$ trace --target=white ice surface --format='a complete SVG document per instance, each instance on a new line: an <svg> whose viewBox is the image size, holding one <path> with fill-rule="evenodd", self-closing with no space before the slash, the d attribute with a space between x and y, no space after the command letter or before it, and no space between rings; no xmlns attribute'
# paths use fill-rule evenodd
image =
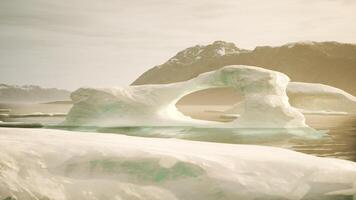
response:
<svg viewBox="0 0 356 200"><path fill-rule="evenodd" d="M67 116L65 124L70 125L111 126L189 126L253 128L295 128L306 127L304 116L296 109L289 105L286 88L290 79L285 75L278 72L256 67L239 65L235 66L227 66L216 71L204 73L193 79L183 82L169 84L155 85L130 86L122 88L97 89L93 88L82 88L72 93L71 97L75 104ZM185 116L177 110L176 105L177 101L187 94L197 91L209 88L217 88L220 87L232 87L239 91L243 96L245 101L244 106L244 113L241 113L239 118L230 123L216 123L200 120L195 120Z"/></svg>
<svg viewBox="0 0 356 200"><path fill-rule="evenodd" d="M22 200L43 199L59 200L88 199L106 200L117 199L167 200L186 199L205 200L226 199L291 199L295 200L304 199L332 199L338 195L354 194L356 178L356 163L348 161L328 158L321 158L279 148L250 145L236 145L188 141L173 139L143 138L109 134L69 132L57 130L35 129L12 129L0 128L0 199L15 197Z"/></svg>

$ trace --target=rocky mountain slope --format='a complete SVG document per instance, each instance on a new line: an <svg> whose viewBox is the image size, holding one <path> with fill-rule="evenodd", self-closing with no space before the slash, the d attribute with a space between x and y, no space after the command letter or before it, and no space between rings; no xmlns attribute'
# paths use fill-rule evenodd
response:
<svg viewBox="0 0 356 200"><path fill-rule="evenodd" d="M240 64L257 66L282 72L288 75L293 81L319 83L330 85L344 90L356 96L356 44L349 44L333 42L304 42L292 43L276 47L265 46L257 47L253 50L246 50L238 48L235 44L222 41L217 41L208 45L199 45L183 50L163 64L154 67L141 75L138 79L133 82L133 85L152 84L168 83L182 81L190 79L201 73L218 69L224 66Z"/></svg>

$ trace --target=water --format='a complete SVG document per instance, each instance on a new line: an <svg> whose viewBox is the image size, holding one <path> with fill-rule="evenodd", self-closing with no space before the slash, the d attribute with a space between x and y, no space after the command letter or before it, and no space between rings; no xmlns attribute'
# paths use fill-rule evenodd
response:
<svg viewBox="0 0 356 200"><path fill-rule="evenodd" d="M308 140L295 141L291 141L289 148L297 151L324 157L332 157L356 161L356 118L355 114L350 116L307 116L307 120L308 124L318 129L329 129L328 133L329 137L321 140L312 141Z"/></svg>
<svg viewBox="0 0 356 200"><path fill-rule="evenodd" d="M291 134L286 134L286 129L228 129L206 128L178 127L112 127L108 128L98 127L69 127L55 126L64 120L64 117L38 117L12 118L0 119L2 121L18 121L32 123L39 122L47 125L47 128L54 128L81 131L93 131L103 133L111 133L145 137L154 137L175 138L191 140L214 142L240 144L244 144L265 145L286 148L305 153L325 157L332 157L354 161L356 161L356 115L306 115L307 123L316 129L327 133L327 136L322 136L318 133L307 133L316 136L307 138ZM68 112L71 106L70 104L0 104L0 109L11 109L11 113L16 114L21 114L37 112L49 113L62 112ZM219 121L230 121L234 119L230 118L222 117L220 112L213 112L210 110L224 110L221 106L217 109L216 107L208 109L197 106L178 106L182 112L195 118Z"/></svg>
<svg viewBox="0 0 356 200"><path fill-rule="evenodd" d="M44 113L67 113L70 109L72 106L72 104L49 104L45 103L43 104L37 103L39 104L29 103L0 103L0 109L9 109L10 112L0 112L0 114L26 114L39 113L37 112ZM9 122L17 122L36 123L40 123L48 125L55 125L60 123L66 118L62 116L59 117L22 117L24 118L18 117L14 118L0 117L0 121Z"/></svg>

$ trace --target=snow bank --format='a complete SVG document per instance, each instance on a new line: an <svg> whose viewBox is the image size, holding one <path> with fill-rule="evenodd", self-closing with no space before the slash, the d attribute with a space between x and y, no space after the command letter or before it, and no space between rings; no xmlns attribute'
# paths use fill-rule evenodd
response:
<svg viewBox="0 0 356 200"><path fill-rule="evenodd" d="M187 141L174 139L143 138L109 134L83 133L41 129L0 129L0 199L11 197L19 199L50 199L54 200L91 199L148 199L153 200L202 199L206 200L225 199L291 199L295 200L304 199L333 199L345 195L351 195L355 193L356 171L356 163L348 161L328 158L320 158L279 148L249 145L235 145Z"/></svg>
<svg viewBox="0 0 356 200"><path fill-rule="evenodd" d="M237 65L239 66L227 66L216 71L204 73L193 79L183 82L169 84L133 86L122 88L99 89L89 88L82 88L76 91L71 95L74 105L68 115L65 122L66 125L122 126L197 126L257 128L291 128L306 127L304 116L296 109L289 105L288 98L286 94L286 90L289 80L287 76L281 73L256 67ZM185 116L177 110L176 105L177 101L187 94L200 90L219 87L232 87L239 91L245 98L244 111L239 118L230 123L216 123L199 120L195 120Z"/></svg>
<svg viewBox="0 0 356 200"><path fill-rule="evenodd" d="M293 82L289 82L287 92L289 99L289 101L292 106L303 110L307 113L350 113L348 114L356 113L356 98L350 94L340 89L330 86L321 84L309 83Z"/></svg>

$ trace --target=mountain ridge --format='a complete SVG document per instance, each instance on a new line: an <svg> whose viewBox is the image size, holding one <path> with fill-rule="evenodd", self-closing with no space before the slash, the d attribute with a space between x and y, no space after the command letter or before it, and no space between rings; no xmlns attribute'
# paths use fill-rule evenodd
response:
<svg viewBox="0 0 356 200"><path fill-rule="evenodd" d="M55 88L44 88L40 86L34 85L12 85L1 83L0 84L0 102L26 102L35 103L52 101L65 100L69 100L70 98L70 94L71 92L67 90Z"/></svg>
<svg viewBox="0 0 356 200"><path fill-rule="evenodd" d="M320 42L306 41L289 43L279 46L258 46L252 50L240 49L234 43L221 41L216 41L211 44L205 45L198 45L191 47L179 52L165 63L155 66L144 73L135 80L131 85L154 84L159 84L183 81L193 78L201 73L218 69L227 65L250 65L278 71L287 74L293 81L319 83L330 85L340 88L355 95L356 93L356 78L356 44L341 43L333 41Z"/></svg>

